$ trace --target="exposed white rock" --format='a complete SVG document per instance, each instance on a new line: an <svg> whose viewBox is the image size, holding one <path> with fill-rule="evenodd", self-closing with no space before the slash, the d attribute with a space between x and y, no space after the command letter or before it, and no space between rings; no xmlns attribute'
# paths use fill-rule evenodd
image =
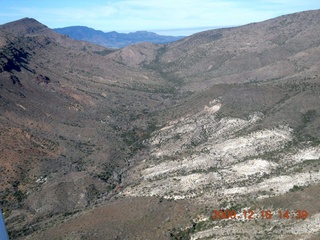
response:
<svg viewBox="0 0 320 240"><path fill-rule="evenodd" d="M219 111L220 107L221 109L221 104L219 104L221 103L217 104L213 106L210 107L206 106L204 108L205 112L206 110L207 112L212 114L218 111Z"/></svg>
<svg viewBox="0 0 320 240"><path fill-rule="evenodd" d="M307 218L306 220L302 220L295 222L294 226L291 229L290 227L290 232L293 234L308 234L315 233L319 231L320 231L320 213L319 213Z"/></svg>
<svg viewBox="0 0 320 240"><path fill-rule="evenodd" d="M252 175L258 173L269 173L275 168L279 165L273 162L260 159L254 159L252 160L245 161L235 165L231 166L231 169L235 171L237 175Z"/></svg>
<svg viewBox="0 0 320 240"><path fill-rule="evenodd" d="M320 147L311 147L309 148L301 149L298 153L293 156L292 158L298 160L319 160L320 156Z"/></svg>
<svg viewBox="0 0 320 240"><path fill-rule="evenodd" d="M124 194L136 196L153 196L155 195L167 197L178 198L215 195L214 189L225 189L218 193L228 195L232 194L247 193L262 190L250 184L248 187L225 188L224 184L232 184L240 180L246 180L251 174L261 178L265 174L269 174L278 167L277 163L257 158L251 160L243 161L243 158L257 156L267 151L273 151L279 149L292 138L290 129L284 126L276 128L257 131L243 136L235 137L234 132L251 124L261 118L261 114L252 114L249 120L226 118L216 121L210 111L200 112L203 121L200 125L194 117L190 117L175 123L175 126L163 128L154 134L149 143L153 146L153 150L150 159L142 163L137 172L142 176L140 184L134 187L129 187L124 190ZM197 145L192 147L193 151L188 153L186 157L178 157L174 160L166 160L166 158L178 154L178 156L188 150L187 144L191 144L196 128L209 129L206 133L205 140ZM181 134L182 141L177 141L174 137L177 132ZM152 158L157 158L162 157L158 160L153 162ZM213 105L218 109L217 104ZM209 131L214 128L216 131Z"/></svg>
<svg viewBox="0 0 320 240"><path fill-rule="evenodd" d="M171 122L166 126L152 134L148 142L151 147L150 155L134 169L135 173L130 176L136 184L124 189L123 194L131 196L159 196L172 199L192 199L203 202L211 203L217 199L234 200L240 197L244 198L251 196L262 198L284 194L288 192L295 186L307 186L320 183L320 172L311 170L303 172L298 164L304 163L309 160L320 160L320 147L293 148L288 151L282 151L293 138L291 129L286 126L278 126L271 129L264 129L248 133L246 129L263 118L262 113L253 113L246 119L228 117L217 120L216 113L221 109L221 102L214 100L197 114ZM210 238L214 233L221 239L231 239L227 237L228 229L216 227L193 234L192 239ZM311 226L320 231L320 218L311 219L298 229L295 225L289 226L287 233L296 228L298 233L306 233ZM268 153L272 153L273 158L268 158ZM237 225L240 232L242 227ZM238 229L234 225L232 229Z"/></svg>

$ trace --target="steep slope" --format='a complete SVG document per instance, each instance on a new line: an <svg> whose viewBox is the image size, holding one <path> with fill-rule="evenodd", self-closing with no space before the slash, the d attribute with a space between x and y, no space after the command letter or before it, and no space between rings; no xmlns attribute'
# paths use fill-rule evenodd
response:
<svg viewBox="0 0 320 240"><path fill-rule="evenodd" d="M67 35L72 38L76 40L82 40L110 48L121 48L133 44L143 42L148 42L161 44L162 43L167 43L176 41L184 37L165 36L156 34L156 33L144 31L139 31L127 34L123 33L119 33L114 31L112 32L104 32L87 27L81 26L74 26L70 27L52 29L61 34Z"/></svg>
<svg viewBox="0 0 320 240"><path fill-rule="evenodd" d="M165 99L172 98L172 94L166 90L170 87L153 73L128 68L105 57L109 49L82 42L75 41L58 34L32 19L22 19L22 20L0 26L0 78L1 116L0 120L1 138L1 203L7 217L11 237L16 237L23 233L25 226L30 229L31 224L37 224L40 220L56 214L66 213L89 206L100 198L108 198L114 194L114 189L122 183L122 173L129 166L127 159L137 148L128 144L132 141L143 139L154 124L149 118L145 117L146 113L165 107Z"/></svg>

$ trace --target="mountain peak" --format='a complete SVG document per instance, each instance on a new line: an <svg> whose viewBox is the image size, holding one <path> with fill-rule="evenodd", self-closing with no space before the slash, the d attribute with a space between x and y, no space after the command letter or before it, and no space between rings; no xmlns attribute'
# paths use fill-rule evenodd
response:
<svg viewBox="0 0 320 240"><path fill-rule="evenodd" d="M32 34L43 33L50 29L49 28L43 24L32 18L27 18L27 17L19 20L0 25L0 30L9 32L15 35L19 35L17 36Z"/></svg>

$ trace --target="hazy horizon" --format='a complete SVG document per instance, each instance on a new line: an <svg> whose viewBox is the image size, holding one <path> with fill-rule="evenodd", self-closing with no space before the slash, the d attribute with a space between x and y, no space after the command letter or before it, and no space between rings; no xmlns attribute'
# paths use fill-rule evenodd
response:
<svg viewBox="0 0 320 240"><path fill-rule="evenodd" d="M77 2L73 1L63 1L61 0L46 2L34 0L25 1L19 0L8 1L4 0L0 0L1 7L0 18L0 24L2 24L20 19L26 17L33 18L44 24L50 28L59 28L71 26L85 26L106 32L115 31L123 33L142 31L148 31L157 33L162 35L185 36L201 31L218 28L244 25L249 23L262 21L283 15L302 11L320 9L320 2L317 0L306 0L302 2L299 0L231 0L178 0L173 3L168 0L153 2L145 0L120 0L114 1L108 0L86 1Z"/></svg>
<svg viewBox="0 0 320 240"><path fill-rule="evenodd" d="M139 30L123 32L117 31L116 30L110 31L104 31L100 29L96 29L89 26L84 26L76 25L74 26L70 26L62 27L60 28L79 27L86 27L99 31L106 33L112 32L123 33L127 34L132 33L144 31L151 32L155 33L159 35L170 36L188 36L193 34L199 32L216 29L225 28L234 27L236 26L216 26L208 27L188 28L175 29L151 30ZM61 29L59 28L52 28L55 29Z"/></svg>

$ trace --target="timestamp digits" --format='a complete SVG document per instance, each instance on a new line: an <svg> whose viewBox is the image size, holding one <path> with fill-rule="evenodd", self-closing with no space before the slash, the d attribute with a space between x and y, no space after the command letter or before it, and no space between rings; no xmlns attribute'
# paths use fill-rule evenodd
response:
<svg viewBox="0 0 320 240"><path fill-rule="evenodd" d="M213 220L230 219L232 220L237 219L247 220L260 219L266 219L268 220L276 218L279 219L289 219L304 220L308 217L309 213L305 210L292 210L294 211L284 210L273 211L269 210L244 210L237 212L236 210L230 209L222 209L220 210L213 210L211 216Z"/></svg>

